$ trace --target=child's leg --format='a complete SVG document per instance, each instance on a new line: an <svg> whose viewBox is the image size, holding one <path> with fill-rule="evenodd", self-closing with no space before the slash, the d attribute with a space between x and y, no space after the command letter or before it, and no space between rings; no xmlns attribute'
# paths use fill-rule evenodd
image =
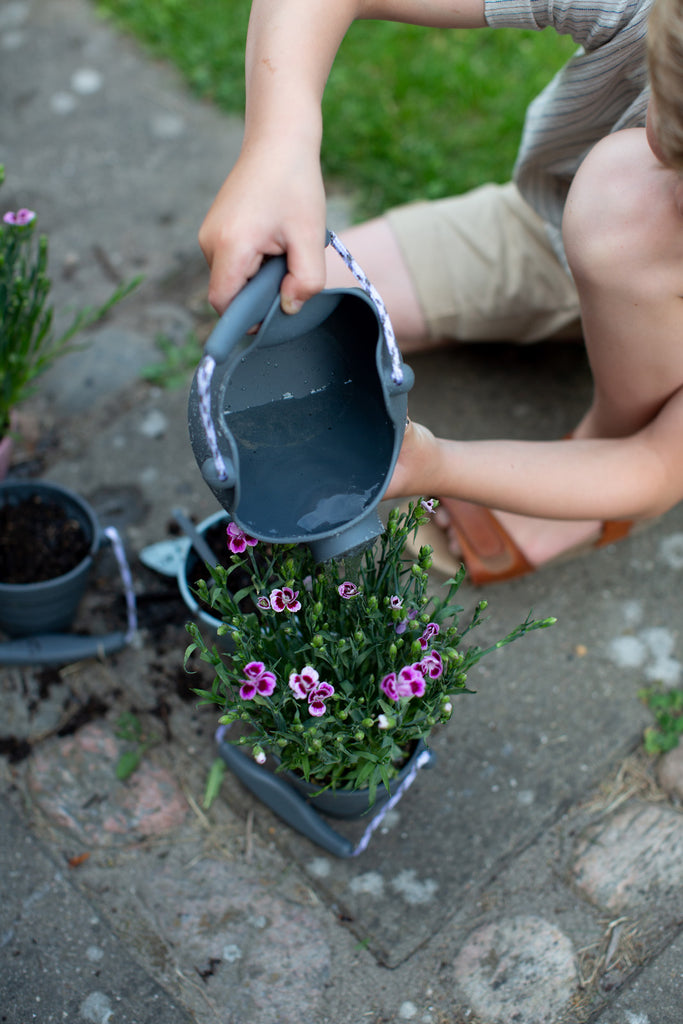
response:
<svg viewBox="0 0 683 1024"><path fill-rule="evenodd" d="M403 352L412 352L455 341L536 341L558 336L579 338L578 301L573 282L558 260L548 240L543 222L520 196L514 185L487 185L461 196L433 202L417 203L391 210L384 216L343 232L344 241L385 301ZM335 252L328 252L328 286L352 285L353 280Z"/></svg>

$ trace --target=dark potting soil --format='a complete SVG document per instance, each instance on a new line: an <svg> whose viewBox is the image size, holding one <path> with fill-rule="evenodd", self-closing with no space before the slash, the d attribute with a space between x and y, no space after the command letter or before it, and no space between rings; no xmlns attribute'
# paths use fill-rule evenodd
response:
<svg viewBox="0 0 683 1024"><path fill-rule="evenodd" d="M63 506L56 502L44 501L39 495L33 495L15 504L6 504L0 507L0 582L7 584L24 584L41 582L59 577L71 571L88 555L91 543L81 524L67 513Z"/></svg>

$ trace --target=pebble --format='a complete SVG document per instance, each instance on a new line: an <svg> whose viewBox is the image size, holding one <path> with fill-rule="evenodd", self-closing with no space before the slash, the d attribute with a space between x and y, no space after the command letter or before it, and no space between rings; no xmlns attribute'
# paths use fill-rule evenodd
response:
<svg viewBox="0 0 683 1024"><path fill-rule="evenodd" d="M612 911L639 904L656 892L660 898L679 892L683 883L683 816L668 805L634 802L604 821L588 829L578 844L573 870L577 885L591 901Z"/></svg>
<svg viewBox="0 0 683 1024"><path fill-rule="evenodd" d="M77 835L85 847L102 847L129 842L132 837L159 835L179 827L190 811L178 784L169 772L145 758L125 783L118 780L115 773L118 759L128 746L111 734L103 725L90 724L73 736L48 741L35 751L29 764L28 783L37 804L54 823Z"/></svg>
<svg viewBox="0 0 683 1024"><path fill-rule="evenodd" d="M683 744L679 743L677 747L663 755L658 763L657 774L659 783L669 796L683 802Z"/></svg>
<svg viewBox="0 0 683 1024"><path fill-rule="evenodd" d="M455 980L472 1010L489 1024L555 1024L575 992L577 981L574 948L569 938L559 929L544 919L536 916L517 916L482 926L471 935L455 961Z"/></svg>

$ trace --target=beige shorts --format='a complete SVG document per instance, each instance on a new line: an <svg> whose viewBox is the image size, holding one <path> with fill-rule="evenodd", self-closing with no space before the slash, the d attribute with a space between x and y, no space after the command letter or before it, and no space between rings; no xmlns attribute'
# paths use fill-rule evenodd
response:
<svg viewBox="0 0 683 1024"><path fill-rule="evenodd" d="M387 216L414 282L431 340L494 341L532 342L553 337L581 338L578 300L573 280L558 259L546 233L543 221L520 195L514 183L503 185L485 185L461 196L429 202L418 202L387 211Z"/></svg>

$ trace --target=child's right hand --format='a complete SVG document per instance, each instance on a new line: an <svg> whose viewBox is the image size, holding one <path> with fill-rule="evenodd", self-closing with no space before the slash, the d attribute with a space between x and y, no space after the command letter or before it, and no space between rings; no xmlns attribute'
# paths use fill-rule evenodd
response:
<svg viewBox="0 0 683 1024"><path fill-rule="evenodd" d="M325 195L317 153L311 157L302 156L301 148L269 145L267 151L259 152L259 146L245 147L233 170L220 189L200 229L199 244L210 267L209 302L221 314L239 291L258 270L265 256L285 254L289 270L281 285L281 305L286 313L296 313L305 301L325 286Z"/></svg>

